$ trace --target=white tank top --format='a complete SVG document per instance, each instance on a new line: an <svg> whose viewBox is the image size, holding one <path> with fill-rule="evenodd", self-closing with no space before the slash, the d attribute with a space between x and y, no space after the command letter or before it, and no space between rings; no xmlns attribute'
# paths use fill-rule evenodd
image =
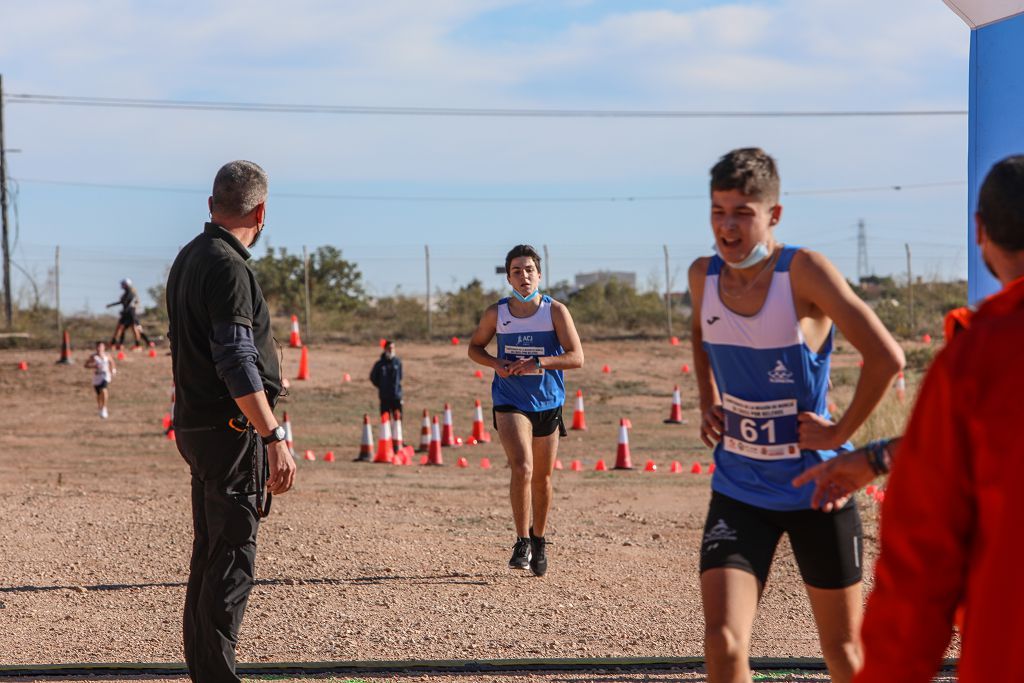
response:
<svg viewBox="0 0 1024 683"><path fill-rule="evenodd" d="M107 355L94 354L92 358L95 365L94 370L93 385L97 386L105 382L110 383L112 379L110 357Z"/></svg>

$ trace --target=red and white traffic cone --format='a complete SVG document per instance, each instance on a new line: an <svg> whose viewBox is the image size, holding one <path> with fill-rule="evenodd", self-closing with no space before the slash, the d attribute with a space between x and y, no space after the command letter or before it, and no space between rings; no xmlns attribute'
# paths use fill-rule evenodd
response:
<svg viewBox="0 0 1024 683"><path fill-rule="evenodd" d="M370 462L373 456L373 438L369 415L364 413L361 442L359 453L353 462Z"/></svg>
<svg viewBox="0 0 1024 683"><path fill-rule="evenodd" d="M444 419L441 440L442 447L457 447L462 445L462 439L455 437L451 409L449 404L445 402L444 409Z"/></svg>
<svg viewBox="0 0 1024 683"><path fill-rule="evenodd" d="M896 397L901 404L905 402L906 396L906 384L904 374L901 370L898 375L895 385Z"/></svg>
<svg viewBox="0 0 1024 683"><path fill-rule="evenodd" d="M419 450L421 452L427 452L430 450L431 434L431 424L428 410L424 409L423 412L423 419L421 427L421 436Z"/></svg>
<svg viewBox="0 0 1024 683"><path fill-rule="evenodd" d="M491 435L487 430L483 420L483 414L480 401L476 399L475 404L472 437L474 443L491 443Z"/></svg>
<svg viewBox="0 0 1024 683"><path fill-rule="evenodd" d="M381 414L381 423L379 433L377 452L373 460L374 463L391 463L394 457L394 447L392 437L390 417L389 413L386 412Z"/></svg>
<svg viewBox="0 0 1024 683"><path fill-rule="evenodd" d="M291 328L289 344L290 348L299 348L303 346L301 341L297 316L293 315L291 317Z"/></svg>
<svg viewBox="0 0 1024 683"><path fill-rule="evenodd" d="M401 410L396 410L393 430L394 451L397 452L401 451L404 445L403 442L403 438L401 414Z"/></svg>
<svg viewBox="0 0 1024 683"><path fill-rule="evenodd" d="M283 414L283 424L285 431L285 441L290 453L291 453L294 458L294 447L292 426L286 410Z"/></svg>
<svg viewBox="0 0 1024 683"><path fill-rule="evenodd" d="M587 430L583 396L582 390L577 390L575 408L573 416L572 430Z"/></svg>
<svg viewBox="0 0 1024 683"><path fill-rule="evenodd" d="M428 465L443 465L441 435L441 431L437 416L435 415L432 421L432 430L427 462Z"/></svg>
<svg viewBox="0 0 1024 683"><path fill-rule="evenodd" d="M681 424L684 422L682 418L681 397L679 386L676 385L673 393L671 410L669 418L663 421L667 424Z"/></svg>
<svg viewBox="0 0 1024 683"><path fill-rule="evenodd" d="M633 469L630 453L629 445L627 419L621 419L620 424L617 453L615 469L620 470L626 470Z"/></svg>

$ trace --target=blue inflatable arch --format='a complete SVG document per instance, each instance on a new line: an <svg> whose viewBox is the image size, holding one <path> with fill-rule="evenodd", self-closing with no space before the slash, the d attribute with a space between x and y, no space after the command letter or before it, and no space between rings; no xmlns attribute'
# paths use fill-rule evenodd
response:
<svg viewBox="0 0 1024 683"><path fill-rule="evenodd" d="M943 0L971 27L970 50L968 184L968 273L970 302L975 303L1000 289L999 283L987 270L976 247L974 217L979 186L993 164L1008 155L1024 153L1024 0Z"/></svg>

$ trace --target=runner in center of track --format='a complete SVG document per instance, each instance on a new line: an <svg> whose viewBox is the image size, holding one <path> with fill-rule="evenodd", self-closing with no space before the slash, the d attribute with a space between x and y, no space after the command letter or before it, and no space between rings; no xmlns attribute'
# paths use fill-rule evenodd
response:
<svg viewBox="0 0 1024 683"><path fill-rule="evenodd" d="M531 570L536 576L543 576L547 569L545 532L552 496L551 480L560 436L567 435L561 415L565 396L563 371L583 367L584 357L581 342L567 307L540 292L541 258L530 245L517 245L506 255L505 268L512 295L487 308L470 342L468 353L473 362L493 368L492 394L494 422L511 468L510 499L517 537L509 564L510 568ZM486 347L497 335L497 356L490 355ZM534 522L530 526L531 509Z"/></svg>
<svg viewBox="0 0 1024 683"><path fill-rule="evenodd" d="M862 529L853 500L832 513L811 509L812 486L792 487L789 482L802 471L851 448L848 440L873 410L902 366L903 352L869 307L858 298L834 266L820 254L775 242L774 230L780 219L779 178L774 160L761 149L737 149L724 156L711 170L711 221L717 255L697 259L688 272L693 305L693 347L702 413L701 438L715 449L716 468L700 557L701 586L705 620L705 658L709 683L751 682L748 654L754 617L781 534L787 534L811 604L823 654L834 682L847 683L860 663ZM852 401L840 420L833 422L827 410L827 391L835 325L862 355L864 363Z"/></svg>

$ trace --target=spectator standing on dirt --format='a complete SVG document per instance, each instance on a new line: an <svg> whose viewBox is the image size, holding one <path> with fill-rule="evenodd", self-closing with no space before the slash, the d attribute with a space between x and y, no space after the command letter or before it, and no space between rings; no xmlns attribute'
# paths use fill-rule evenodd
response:
<svg viewBox="0 0 1024 683"><path fill-rule="evenodd" d="M506 254L505 269L513 293L487 309L470 341L468 355L474 362L492 368L495 373L492 385L493 419L511 468L510 498L517 537L509 564L510 568L531 570L534 575L543 576L547 571L546 536L547 520L552 498L551 478L556 457L559 437L567 435L561 415L565 396L563 371L583 367L584 354L573 320L566 306L539 292L542 259L530 245L518 245ZM490 355L486 347L497 335L497 356Z"/></svg>
<svg viewBox="0 0 1024 683"><path fill-rule="evenodd" d="M373 366L370 375L370 380L378 391L381 414L388 413L392 422L401 415L403 402L402 385L403 372L402 363L395 353L395 343L391 340L387 340L380 357Z"/></svg>
<svg viewBox="0 0 1024 683"><path fill-rule="evenodd" d="M110 343L111 348L118 346L123 347L125 334L128 329L132 330L135 340L135 350L141 349L140 338L149 347L150 340L142 328L137 311L139 304L138 294L130 278L125 278L120 282L122 293L120 299L107 305L108 308L120 305L121 309L118 322Z"/></svg>
<svg viewBox="0 0 1024 683"><path fill-rule="evenodd" d="M109 386L116 371L116 366L113 358L106 351L106 346L103 341L96 342L95 352L86 360L85 367L93 370L93 386L96 396L100 419L107 419L109 415L108 408Z"/></svg>
<svg viewBox="0 0 1024 683"><path fill-rule="evenodd" d="M1019 359L1024 337L1024 154L1003 159L990 170L980 189L976 217L976 238L984 263L1002 284L1002 291L988 299L970 319L969 327L957 335L934 359L923 382L906 432L895 456L881 518L881 549L864 624L865 665L856 681L922 683L933 680L951 636L955 608L962 603L964 614L958 676L963 683L1024 680L1024 665L1017 653L1024 636L1024 595L1020 587L1019 567L1024 556L1015 541L1024 525L1024 509L1019 502L1024 463L1021 453L1020 425L1024 422L1024 407L1018 399L1023 373Z"/></svg>
<svg viewBox="0 0 1024 683"><path fill-rule="evenodd" d="M266 302L247 260L264 227L268 182L264 170L250 161L234 161L223 166L216 175L209 203L211 219L200 234L180 251L170 271L166 290L175 392L174 417L177 448L190 467L194 541L184 608L184 654L192 681L241 681L235 672L235 654L241 623L253 581L257 531L261 518L269 514L271 495L287 492L293 484L296 467L285 441L285 433L272 412L282 389L279 363Z"/></svg>
<svg viewBox="0 0 1024 683"><path fill-rule="evenodd" d="M751 681L748 657L752 625L779 538L787 532L817 623L822 651L834 682L847 683L860 664L862 530L858 512L852 501L830 514L811 508L812 485L794 489L790 481L807 468L850 448L848 440L883 397L903 363L903 352L871 310L853 292L835 267L820 254L775 242L773 231L781 218L779 179L774 160L762 150L747 148L728 152L711 170L711 222L717 255L697 259L688 272L693 301L694 358L702 412L701 439L715 450L716 469L701 551L701 586L705 620L705 660L710 683ZM864 366L850 406L837 423L827 413L827 386L835 325L863 356Z"/></svg>

